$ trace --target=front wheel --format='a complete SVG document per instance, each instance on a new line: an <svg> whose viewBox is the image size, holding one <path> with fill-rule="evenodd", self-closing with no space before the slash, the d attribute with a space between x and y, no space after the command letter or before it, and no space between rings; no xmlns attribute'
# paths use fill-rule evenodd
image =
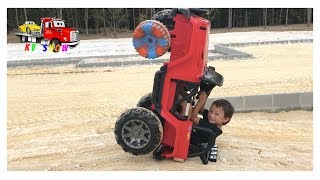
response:
<svg viewBox="0 0 320 180"><path fill-rule="evenodd" d="M153 158L157 160L161 160L165 159L165 156L162 156L163 151L163 147L164 148L162 144L160 144L160 146L155 150L154 150L153 154Z"/></svg>
<svg viewBox="0 0 320 180"><path fill-rule="evenodd" d="M51 43L52 43L53 47L53 52L57 53L58 52L60 51L61 45L60 41L56 39L53 39Z"/></svg>
<svg viewBox="0 0 320 180"><path fill-rule="evenodd" d="M142 155L147 154L155 150L159 145L162 139L163 133L163 128L161 123L158 117L151 111L145 108L140 107L136 107L128 110L123 113L118 119L115 125L115 131L114 129L115 137L117 142L122 148L126 152L128 152L134 155Z"/></svg>

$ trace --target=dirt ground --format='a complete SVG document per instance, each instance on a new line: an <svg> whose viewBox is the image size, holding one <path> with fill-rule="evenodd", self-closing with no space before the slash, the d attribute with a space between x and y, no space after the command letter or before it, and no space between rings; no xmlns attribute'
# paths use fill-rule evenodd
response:
<svg viewBox="0 0 320 180"><path fill-rule="evenodd" d="M151 91L154 73L159 69L161 65L146 65L123 67L86 68L78 69L71 65L66 66L22 68L10 68L7 72L7 107L8 111L7 134L8 170L49 170L53 171L68 170L110 170L114 171L121 170L203 170L207 171L224 170L290 170L309 171L313 170L313 111L296 111L273 113L254 112L250 113L236 113L229 124L223 127L224 133L217 138L218 152L218 162L203 165L199 157L189 158L183 164L172 160L157 161L152 159L152 155L136 156L124 152L116 142L113 131L115 122L122 112L135 106L139 98ZM238 48L244 51L254 54L255 58L246 60L231 60L211 61L207 64L214 66L218 72L224 75L224 85L213 90L211 97L218 97L278 93L309 92L313 91L313 43L308 43L281 45L264 45Z"/></svg>

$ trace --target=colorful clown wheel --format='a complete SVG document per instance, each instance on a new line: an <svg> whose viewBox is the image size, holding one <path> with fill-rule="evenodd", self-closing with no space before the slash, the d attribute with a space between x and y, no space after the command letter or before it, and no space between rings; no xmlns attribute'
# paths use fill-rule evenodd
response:
<svg viewBox="0 0 320 180"><path fill-rule="evenodd" d="M164 25L161 22L153 20L147 20L142 22L136 27L136 28L133 34L133 45L137 52L142 56L146 58L153 59L160 57L168 51L170 44L170 35L168 31Z"/></svg>

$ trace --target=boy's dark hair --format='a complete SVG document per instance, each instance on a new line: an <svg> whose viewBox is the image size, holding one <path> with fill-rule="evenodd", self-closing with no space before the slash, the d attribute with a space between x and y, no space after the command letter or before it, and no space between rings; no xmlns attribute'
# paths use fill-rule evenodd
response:
<svg viewBox="0 0 320 180"><path fill-rule="evenodd" d="M219 99L215 101L211 104L214 105L219 108L222 108L224 112L224 117L229 117L231 119L233 115L235 110L234 109L234 108L230 102L224 99ZM223 125L227 125L225 124L229 123L230 119L229 121L223 124Z"/></svg>

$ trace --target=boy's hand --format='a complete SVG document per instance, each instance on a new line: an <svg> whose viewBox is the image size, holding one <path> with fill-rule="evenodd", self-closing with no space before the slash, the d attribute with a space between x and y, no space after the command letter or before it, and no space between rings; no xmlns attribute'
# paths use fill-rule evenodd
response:
<svg viewBox="0 0 320 180"><path fill-rule="evenodd" d="M199 99L197 103L192 110L191 117L190 119L197 125L199 124L200 118L198 117L198 113L202 113L203 112L199 112L203 109L206 102L208 96L207 95L205 91L199 91L197 95L197 96Z"/></svg>
<svg viewBox="0 0 320 180"><path fill-rule="evenodd" d="M198 94L198 98L201 99L206 99L208 95L207 94L205 91L201 91L201 89Z"/></svg>

